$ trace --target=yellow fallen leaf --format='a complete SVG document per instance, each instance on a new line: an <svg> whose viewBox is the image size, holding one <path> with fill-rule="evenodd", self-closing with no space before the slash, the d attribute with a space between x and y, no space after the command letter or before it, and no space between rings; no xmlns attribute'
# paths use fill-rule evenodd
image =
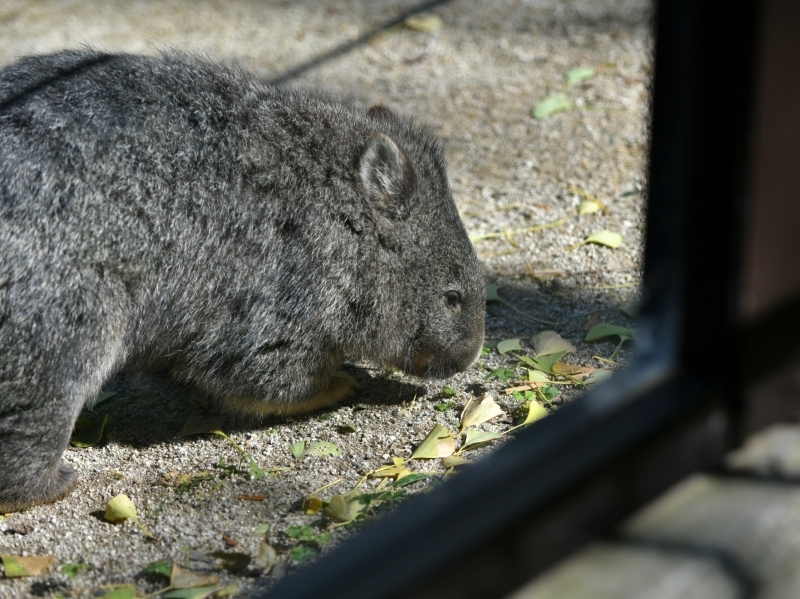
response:
<svg viewBox="0 0 800 599"><path fill-rule="evenodd" d="M403 21L403 25L410 29L426 33L431 33L441 30L443 26L443 21L438 15L427 13L422 13L407 18Z"/></svg>
<svg viewBox="0 0 800 599"><path fill-rule="evenodd" d="M471 464L473 461L459 456L449 456L441 461L444 468L451 468Z"/></svg>
<svg viewBox="0 0 800 599"><path fill-rule="evenodd" d="M461 415L461 432L468 427L477 425L504 414L503 410L499 406L494 400L491 393L487 392L479 399L470 399Z"/></svg>
<svg viewBox="0 0 800 599"><path fill-rule="evenodd" d="M522 424L526 425L534 422L543 418L547 416L548 414L547 410L540 404L535 401L531 401L528 410L528 414L525 420Z"/></svg>
<svg viewBox="0 0 800 599"><path fill-rule="evenodd" d="M451 433L441 425L437 424L417 448L412 455L412 459L430 459L443 458L453 454L456 446L455 440Z"/></svg>
<svg viewBox="0 0 800 599"><path fill-rule="evenodd" d="M126 494L120 494L108 501L105 512L104 517L108 522L117 522L136 517L137 513L135 506Z"/></svg>

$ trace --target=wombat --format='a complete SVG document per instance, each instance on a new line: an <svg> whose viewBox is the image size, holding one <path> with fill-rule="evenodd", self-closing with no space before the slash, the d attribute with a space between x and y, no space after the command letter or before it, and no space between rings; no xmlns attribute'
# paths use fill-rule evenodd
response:
<svg viewBox="0 0 800 599"><path fill-rule="evenodd" d="M169 369L178 380L199 385L224 405L253 415L292 414L328 406L352 394L356 383L339 369L345 359L362 360L439 378L467 368L479 354L483 339L485 295L482 270L451 197L442 150L432 135L381 106L363 111L317 94L277 89L244 72L176 51L150 57L83 50L26 57L0 71L0 511L13 511L66 496L77 475L60 461L79 411L122 366Z"/></svg>

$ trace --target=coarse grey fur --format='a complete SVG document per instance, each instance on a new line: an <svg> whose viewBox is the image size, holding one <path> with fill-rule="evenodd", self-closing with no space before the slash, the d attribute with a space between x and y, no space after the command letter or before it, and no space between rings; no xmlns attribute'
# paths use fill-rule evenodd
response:
<svg viewBox="0 0 800 599"><path fill-rule="evenodd" d="M177 379L200 385L224 405L253 414L288 414L329 405L352 393L356 383L339 369L344 359L365 360L422 375L445 376L470 366L482 346L485 296L482 270L451 198L442 151L433 136L378 105L364 112L315 94L276 89L243 72L174 51L154 58L83 50L26 57L0 71L0 512L63 498L77 475L59 462L78 414L110 375L123 366L169 368Z"/></svg>

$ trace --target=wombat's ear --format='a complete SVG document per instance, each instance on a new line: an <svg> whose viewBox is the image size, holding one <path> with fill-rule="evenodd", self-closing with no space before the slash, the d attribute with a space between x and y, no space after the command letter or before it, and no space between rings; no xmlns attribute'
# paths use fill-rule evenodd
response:
<svg viewBox="0 0 800 599"><path fill-rule="evenodd" d="M391 138L383 134L377 134L369 143L360 160L359 167L359 174L363 185L369 199L375 207L392 215L400 217L407 214L408 210L407 201L412 194L415 181L415 175L409 159Z"/></svg>

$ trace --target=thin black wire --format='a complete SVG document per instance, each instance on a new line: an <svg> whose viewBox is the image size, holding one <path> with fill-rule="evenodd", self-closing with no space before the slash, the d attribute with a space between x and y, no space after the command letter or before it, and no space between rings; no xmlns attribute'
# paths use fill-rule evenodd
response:
<svg viewBox="0 0 800 599"><path fill-rule="evenodd" d="M409 17L447 3L451 0L427 0L397 15L383 24L364 33L352 40L343 43L326 52L312 58L301 64L290 69L283 73L265 81L269 84L277 86L285 83L324 63L339 57L366 43L375 35L403 23Z"/></svg>

